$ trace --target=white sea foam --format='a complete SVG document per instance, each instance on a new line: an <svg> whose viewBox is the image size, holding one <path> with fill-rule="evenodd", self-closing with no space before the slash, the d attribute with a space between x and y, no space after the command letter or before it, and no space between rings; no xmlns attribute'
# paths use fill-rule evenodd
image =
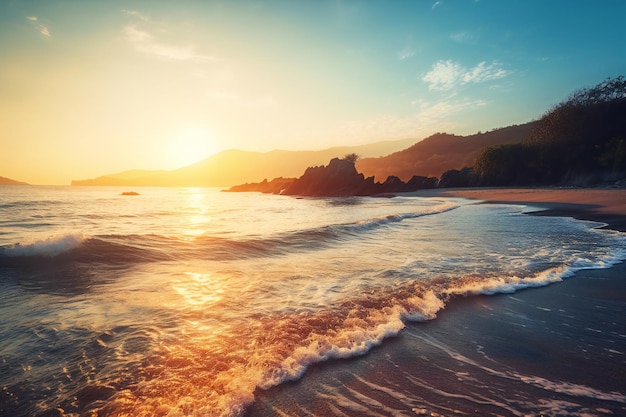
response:
<svg viewBox="0 0 626 417"><path fill-rule="evenodd" d="M590 387L573 383L558 381L553 381L537 376L531 376L519 374L513 374L513 376L525 383L550 391L567 394L575 397L580 396L587 397L600 400L611 401L622 403L626 403L626 396L618 392L606 392Z"/></svg>
<svg viewBox="0 0 626 417"><path fill-rule="evenodd" d="M23 243L19 243L11 247L3 248L1 253L5 256L12 257L42 256L51 258L68 252L80 246L87 238L81 234L68 234L60 236L50 237L46 239Z"/></svg>
<svg viewBox="0 0 626 417"><path fill-rule="evenodd" d="M390 223L403 221L403 220L444 213L457 208L461 205L450 201L444 201L437 205L424 207L420 211L408 213L396 214L390 214L366 220L359 221L357 224L362 225L373 225Z"/></svg>
<svg viewBox="0 0 626 417"><path fill-rule="evenodd" d="M265 389L278 385L284 382L300 379L310 365L332 359L344 359L362 355L368 352L374 347L379 345L387 338L397 336L405 326L402 318L404 311L401 307L396 306L378 311L372 311L365 321L370 322L370 326L361 324L361 320L355 320L353 325L349 325L350 319L346 320L346 328L313 338L308 345L298 347L288 356L282 362L277 368L268 374L258 386Z"/></svg>

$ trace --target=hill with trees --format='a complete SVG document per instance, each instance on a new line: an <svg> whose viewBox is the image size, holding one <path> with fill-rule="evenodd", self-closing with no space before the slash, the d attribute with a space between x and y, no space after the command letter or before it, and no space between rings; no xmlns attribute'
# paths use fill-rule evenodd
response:
<svg viewBox="0 0 626 417"><path fill-rule="evenodd" d="M610 78L593 87L576 91L566 100L550 110L534 124L532 130L526 139L519 143L490 146L483 149L474 166L474 172L477 177L478 185L493 186L549 185L562 184L583 186L615 181L626 176L626 79L621 76L614 79Z"/></svg>
<svg viewBox="0 0 626 417"><path fill-rule="evenodd" d="M377 158L362 158L357 163L357 169L366 176L373 176L378 180L383 180L390 176L396 176L405 181L416 175L428 177L441 177L443 173L450 170L473 166L484 147L491 146L518 143L528 136L534 128L534 121L521 125L515 125L486 132L467 136L459 136L443 133L437 133L415 144L407 149Z"/></svg>

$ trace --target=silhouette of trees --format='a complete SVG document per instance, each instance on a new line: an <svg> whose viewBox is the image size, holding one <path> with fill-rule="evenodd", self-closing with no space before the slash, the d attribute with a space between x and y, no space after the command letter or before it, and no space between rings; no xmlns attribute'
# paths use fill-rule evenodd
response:
<svg viewBox="0 0 626 417"><path fill-rule="evenodd" d="M516 185L553 184L561 182L572 182L575 178L592 177L618 177L626 172L626 79L621 76L614 79L609 78L594 87L579 90L570 95L567 100L555 106L536 122L534 128L529 137L519 144L490 147L484 149L475 164L474 169L483 185Z"/></svg>
<svg viewBox="0 0 626 417"><path fill-rule="evenodd" d="M342 159L352 163L355 164L359 158L360 158L358 154L354 153L352 153L344 155Z"/></svg>

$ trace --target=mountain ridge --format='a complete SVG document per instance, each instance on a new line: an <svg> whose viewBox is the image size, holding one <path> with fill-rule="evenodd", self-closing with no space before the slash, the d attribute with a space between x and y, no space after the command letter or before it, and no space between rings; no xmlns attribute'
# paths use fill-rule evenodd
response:
<svg viewBox="0 0 626 417"><path fill-rule="evenodd" d="M437 133L421 140L410 139L376 142L371 144L356 146L339 146L316 151L310 150L298 151L274 150L265 153L232 149L223 151L194 164L171 171L153 171L131 170L85 180L73 180L71 185L160 186L194 186L229 187L239 184L260 182L266 179L285 177L298 177L309 167L324 165L333 158L349 154L358 154L357 169L367 177L373 176L377 181L382 181L391 176L396 176L404 182L415 176L439 177L446 171L473 166L481 150L487 146L515 143L520 142L529 135L535 122L520 124L464 136L442 133Z"/></svg>
<svg viewBox="0 0 626 417"><path fill-rule="evenodd" d="M465 136L443 133L437 133L426 138L403 150L384 156L376 158L361 158L356 165L358 170L366 176L374 176L376 180L383 180L390 176L396 176L405 182L414 176L439 177L445 172L454 169L459 170L466 167L472 167L484 147L504 144L519 143L529 135L536 124L536 120L522 124L509 126Z"/></svg>
<svg viewBox="0 0 626 417"><path fill-rule="evenodd" d="M71 185L161 186L203 186L224 187L246 182L258 182L266 178L273 178L283 176L299 176L308 166L325 164L330 158L340 155L355 153L365 156L377 156L403 149L417 141L413 138L406 139L383 141L362 145L333 147L321 150L305 150L301 151L275 150L267 152L261 152L232 149L222 151L205 159L190 165L170 171L154 171L130 170L115 174L109 174L92 179L80 180L72 180ZM132 176L128 174L133 172L142 173L154 172L154 175L143 175Z"/></svg>
<svg viewBox="0 0 626 417"><path fill-rule="evenodd" d="M0 185L29 185L28 183L15 180L5 177L0 176Z"/></svg>

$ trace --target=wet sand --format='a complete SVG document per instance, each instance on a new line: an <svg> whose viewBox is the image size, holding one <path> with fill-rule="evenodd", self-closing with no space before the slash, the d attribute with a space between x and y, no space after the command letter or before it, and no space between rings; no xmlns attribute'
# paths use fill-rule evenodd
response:
<svg viewBox="0 0 626 417"><path fill-rule="evenodd" d="M257 399L245 416L375 416L454 415L487 416L608 416L626 415L626 281L626 264L622 263L608 269L580 271L563 282L545 287L520 291L516 293L453 299L433 321L409 324L398 337L389 340L363 357L312 366L301 380L256 393ZM488 202L527 203L547 209L538 215L561 215L608 223L609 228L626 232L626 190L603 190L467 189L420 192L416 195L474 198Z"/></svg>
<svg viewBox="0 0 626 417"><path fill-rule="evenodd" d="M539 215L566 216L584 220L592 220L607 223L612 230L626 231L626 189L575 189L553 188L460 188L458 189L445 189L425 190L407 194L428 197L459 197L480 200L490 203L530 204L545 209Z"/></svg>

